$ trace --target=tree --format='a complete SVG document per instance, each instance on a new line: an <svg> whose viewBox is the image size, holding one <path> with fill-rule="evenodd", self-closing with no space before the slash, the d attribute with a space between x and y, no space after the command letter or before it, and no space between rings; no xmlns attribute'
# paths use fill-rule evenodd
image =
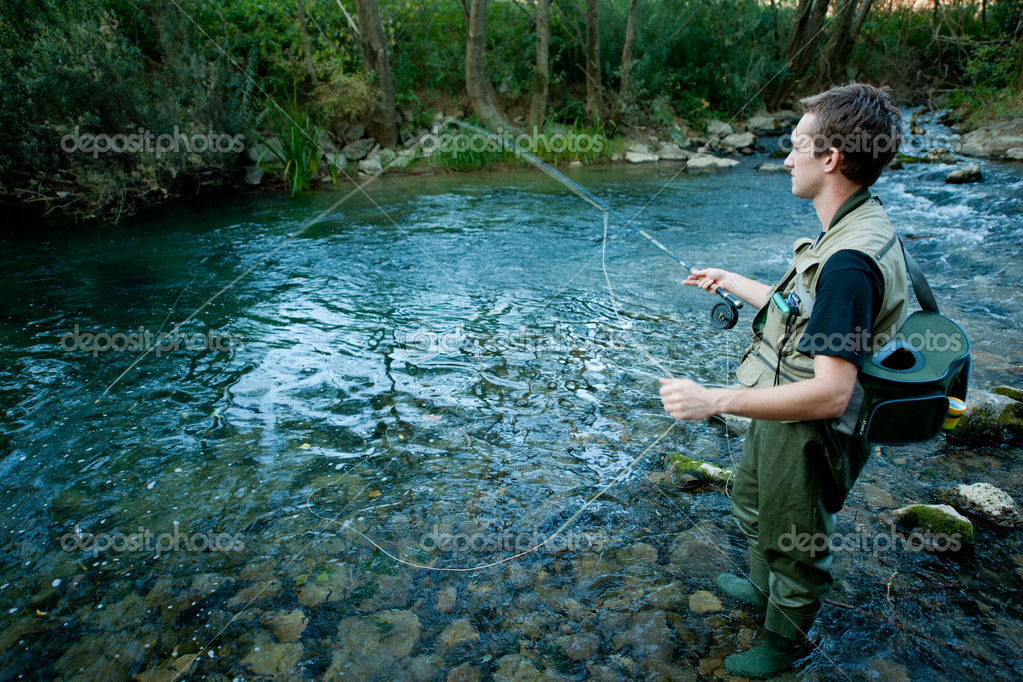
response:
<svg viewBox="0 0 1023 682"><path fill-rule="evenodd" d="M604 106L601 79L599 0L586 0L586 35L585 58L586 90L586 111L589 118L593 120L606 118Z"/></svg>
<svg viewBox="0 0 1023 682"><path fill-rule="evenodd" d="M306 67L310 75L313 86L319 86L319 80L316 73L312 57L308 29L304 7L303 0L296 0L297 12L297 23L302 43Z"/></svg>
<svg viewBox="0 0 1023 682"><path fill-rule="evenodd" d="M624 101L627 97L630 84L630 79L632 64L632 50L635 34L635 24L637 0L631 0L628 15L625 34L625 38L622 55L621 70L621 75L619 87L619 97Z"/></svg>
<svg viewBox="0 0 1023 682"><path fill-rule="evenodd" d="M377 114L369 127L370 134L384 147L395 146L398 142L398 134L394 94L387 51L387 45L376 0L356 0L359 29L359 44L365 72L370 76L375 75L380 92L380 98L377 104Z"/></svg>
<svg viewBox="0 0 1023 682"><path fill-rule="evenodd" d="M471 0L468 22L468 33L465 66L466 89L475 113L484 124L492 126L499 125L510 128L505 116L497 106L492 84L484 72L483 62L484 50L484 24L486 0Z"/></svg>
<svg viewBox="0 0 1023 682"><path fill-rule="evenodd" d="M830 0L799 0L794 20L784 54L785 60L789 68L789 77L780 83L768 99L767 104L769 108L776 109L790 96L797 85L817 57L816 44L825 20Z"/></svg>
<svg viewBox="0 0 1023 682"><path fill-rule="evenodd" d="M828 41L822 51L822 57L815 82L816 89L823 89L840 83L845 80L845 70L852 52L856 38L873 4L873 0L861 0L858 6L855 0L848 0L839 10L838 15L834 17L830 28Z"/></svg>
<svg viewBox="0 0 1023 682"><path fill-rule="evenodd" d="M550 0L538 0L536 12L536 71L529 115L529 122L537 126L541 125L546 115L549 93L550 68L549 61L550 26Z"/></svg>

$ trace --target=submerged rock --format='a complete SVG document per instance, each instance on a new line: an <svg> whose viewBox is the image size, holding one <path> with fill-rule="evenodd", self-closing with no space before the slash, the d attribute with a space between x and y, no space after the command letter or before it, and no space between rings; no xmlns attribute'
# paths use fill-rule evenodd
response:
<svg viewBox="0 0 1023 682"><path fill-rule="evenodd" d="M983 178L979 165L972 165L964 168L955 170L949 173L944 181L949 184L963 184L981 182Z"/></svg>
<svg viewBox="0 0 1023 682"><path fill-rule="evenodd" d="M921 529L930 533L956 539L964 545L972 545L974 541L973 524L966 518L949 505L914 504L895 510L895 518L899 523L909 527Z"/></svg>
<svg viewBox="0 0 1023 682"><path fill-rule="evenodd" d="M1023 513L1013 499L1005 492L990 484L981 482L970 485L961 484L952 489L951 494L954 505L963 511L977 515L999 525L1012 527L1023 523Z"/></svg>
<svg viewBox="0 0 1023 682"><path fill-rule="evenodd" d="M255 674L262 675L280 676L294 669L302 658L303 648L299 643L275 643L266 638L257 638L255 646L241 662Z"/></svg>
<svg viewBox="0 0 1023 682"><path fill-rule="evenodd" d="M497 660L497 669L493 676L493 680L513 682L532 682L542 679L544 675L536 666L532 660L522 654L509 654Z"/></svg>
<svg viewBox="0 0 1023 682"><path fill-rule="evenodd" d="M759 172L769 174L791 174L791 170L783 164L771 163L765 163L767 162L756 165L755 169Z"/></svg>
<svg viewBox="0 0 1023 682"><path fill-rule="evenodd" d="M616 634L612 639L613 649L619 650L627 646L631 648L636 656L660 659L669 659L674 648L673 634L664 611L645 611L637 614L630 620L627 629Z"/></svg>
<svg viewBox="0 0 1023 682"><path fill-rule="evenodd" d="M680 533L672 546L670 554L670 566L671 570L705 580L711 583L718 574L726 571L731 566L724 549L730 545L725 531L711 521L705 520Z"/></svg>
<svg viewBox="0 0 1023 682"><path fill-rule="evenodd" d="M301 610L297 609L289 612L282 610L265 613L261 620L261 624L271 630L279 642L284 643L298 641L307 626L309 619Z"/></svg>
<svg viewBox="0 0 1023 682"><path fill-rule="evenodd" d="M567 635L557 638L556 643L567 657L575 661L584 661L593 657L597 652L600 646L601 640L597 634L591 633L581 633L579 634Z"/></svg>
<svg viewBox="0 0 1023 682"><path fill-rule="evenodd" d="M725 484L733 475L732 470L721 468L706 462L689 458L679 453L670 453L667 457L668 464L672 472L675 482L682 485L689 485L705 483L714 483Z"/></svg>
<svg viewBox="0 0 1023 682"><path fill-rule="evenodd" d="M476 642L479 638L479 634L468 619L464 618L455 621L446 627L437 638L437 652L443 653L456 646L465 644L466 645Z"/></svg>
<svg viewBox="0 0 1023 682"><path fill-rule="evenodd" d="M339 623L336 647L330 666L322 679L335 680L365 679L395 666L399 659L409 656L419 639L421 631L420 621L414 612L403 610L389 610L365 616L347 617Z"/></svg>
<svg viewBox="0 0 1023 682"><path fill-rule="evenodd" d="M722 605L719 599L713 594L707 591L700 590L690 596L688 602L690 610L696 614L701 614L722 611Z"/></svg>

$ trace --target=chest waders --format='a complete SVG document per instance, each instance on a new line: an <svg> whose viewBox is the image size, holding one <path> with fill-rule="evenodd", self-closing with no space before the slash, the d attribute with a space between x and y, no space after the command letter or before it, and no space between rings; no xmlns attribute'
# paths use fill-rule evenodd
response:
<svg viewBox="0 0 1023 682"><path fill-rule="evenodd" d="M835 513L841 506L870 452L867 442L835 432L822 422L783 422L753 420L747 433L732 495L732 514L749 547L751 582L768 596L765 625L769 631L795 640L805 636L819 611L821 598L832 584L829 538L835 530ZM906 266L893 229L883 209L864 189L845 202L821 240L800 239L795 243L792 267L769 293L767 304L757 314L753 323L754 337L736 372L741 385L752 388L785 384L813 378L813 359L795 350L808 324L818 278L827 260L838 251L854 249L870 256L884 278L884 294L871 328L851 339L819 340L828 343L869 343L868 352L878 351L881 332L895 333L905 321L908 284Z"/></svg>

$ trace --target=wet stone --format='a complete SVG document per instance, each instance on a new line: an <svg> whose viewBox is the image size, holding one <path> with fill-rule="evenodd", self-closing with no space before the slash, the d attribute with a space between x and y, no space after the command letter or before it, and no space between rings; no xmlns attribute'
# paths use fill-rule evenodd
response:
<svg viewBox="0 0 1023 682"><path fill-rule="evenodd" d="M261 601L279 596L283 590L283 586L279 581L275 580L268 583L256 583L242 589L233 597L227 602L228 608L242 608L251 603Z"/></svg>
<svg viewBox="0 0 1023 682"><path fill-rule="evenodd" d="M674 571L712 582L717 575L727 570L730 564L724 550L730 543L723 529L710 521L701 521L689 529L681 533L673 544L670 555L670 567Z"/></svg>
<svg viewBox="0 0 1023 682"><path fill-rule="evenodd" d="M242 660L242 664L257 675L282 675L295 669L302 657L303 651L302 645L295 643L276 643L265 637L259 637L250 653Z"/></svg>
<svg viewBox="0 0 1023 682"><path fill-rule="evenodd" d="M469 663L464 663L448 671L446 678L446 682L478 682L481 678L479 670Z"/></svg>
<svg viewBox="0 0 1023 682"><path fill-rule="evenodd" d="M688 593L684 585L679 580L665 585L661 586L650 591L646 594L646 600L651 607L662 610L676 609L688 602Z"/></svg>
<svg viewBox="0 0 1023 682"><path fill-rule="evenodd" d="M858 486L858 491L862 496L866 502L867 506L874 509L884 509L891 508L896 506L893 496L887 491L874 485L866 483L862 483Z"/></svg>
<svg viewBox="0 0 1023 682"><path fill-rule="evenodd" d="M435 680L443 668L443 659L439 656L435 654L428 654L410 658L404 667L403 671L408 679L420 681Z"/></svg>
<svg viewBox="0 0 1023 682"><path fill-rule="evenodd" d="M511 654L501 658L497 662L497 669L493 676L494 681L507 682L533 682L543 679L543 674L529 658L520 654Z"/></svg>
<svg viewBox="0 0 1023 682"><path fill-rule="evenodd" d="M298 641L307 626L309 619L301 610L296 609L289 612L282 610L265 613L261 619L261 624L273 632L278 641L284 643Z"/></svg>
<svg viewBox="0 0 1023 682"><path fill-rule="evenodd" d="M630 646L636 656L664 659L670 656L674 648L672 633L667 621L666 613L662 611L645 611L637 614L630 620L627 629L615 635L611 641L615 650L619 650Z"/></svg>
<svg viewBox="0 0 1023 682"><path fill-rule="evenodd" d="M455 621L446 627L437 638L437 648L438 652L443 653L456 646L466 644L470 644L476 642L479 638L479 633L472 625L468 619L460 619Z"/></svg>
<svg viewBox="0 0 1023 682"><path fill-rule="evenodd" d="M324 679L329 680L340 680L363 679L395 666L400 659L409 656L419 639L422 627L417 616L409 610L389 610L369 615L346 618L339 624L335 651Z"/></svg>
<svg viewBox="0 0 1023 682"><path fill-rule="evenodd" d="M435 608L438 612L446 614L454 610L457 600L457 588L450 586L438 591Z"/></svg>
<svg viewBox="0 0 1023 682"><path fill-rule="evenodd" d="M590 659L595 655L599 648L601 640L598 635L591 633L582 633L560 637L555 641L567 657L575 661L582 661Z"/></svg>
<svg viewBox="0 0 1023 682"><path fill-rule="evenodd" d="M324 603L335 603L346 599L352 592L359 582L358 571L349 564L330 564L314 571L307 575L298 590L298 601L307 608L312 609Z"/></svg>
<svg viewBox="0 0 1023 682"><path fill-rule="evenodd" d="M393 609L405 607L411 599L411 577L405 573L398 575L380 575L376 577L377 589L372 596L358 604L356 608L360 611L375 611L387 609Z"/></svg>
<svg viewBox="0 0 1023 682"><path fill-rule="evenodd" d="M698 614L717 612L722 610L722 605L719 599L713 594L707 591L700 590L689 597L689 608L693 613Z"/></svg>

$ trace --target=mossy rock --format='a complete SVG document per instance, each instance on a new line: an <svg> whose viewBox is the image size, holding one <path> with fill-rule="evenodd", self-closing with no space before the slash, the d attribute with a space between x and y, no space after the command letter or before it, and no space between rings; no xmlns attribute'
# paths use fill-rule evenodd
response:
<svg viewBox="0 0 1023 682"><path fill-rule="evenodd" d="M901 508L894 513L899 524L911 528L918 528L936 535L943 535L947 537L959 539L963 545L975 545L973 524L949 505L936 505L914 504Z"/></svg>
<svg viewBox="0 0 1023 682"><path fill-rule="evenodd" d="M981 445L1011 443L1023 441L1023 402L1019 402L1009 394L1016 390L1005 387L1000 387L992 391L971 390L967 398L968 407L951 434L956 440L971 444Z"/></svg>
<svg viewBox="0 0 1023 682"><path fill-rule="evenodd" d="M935 160L925 156L914 156L901 153L897 153L895 158L903 164L931 163Z"/></svg>
<svg viewBox="0 0 1023 682"><path fill-rule="evenodd" d="M725 484L733 475L732 470L721 468L709 463L687 457L679 453L670 453L667 457L670 472L675 482L684 485L704 484L709 483Z"/></svg>
<svg viewBox="0 0 1023 682"><path fill-rule="evenodd" d="M999 386L992 389L992 393L1006 396L1018 402L1023 402L1023 390L1006 386Z"/></svg>

